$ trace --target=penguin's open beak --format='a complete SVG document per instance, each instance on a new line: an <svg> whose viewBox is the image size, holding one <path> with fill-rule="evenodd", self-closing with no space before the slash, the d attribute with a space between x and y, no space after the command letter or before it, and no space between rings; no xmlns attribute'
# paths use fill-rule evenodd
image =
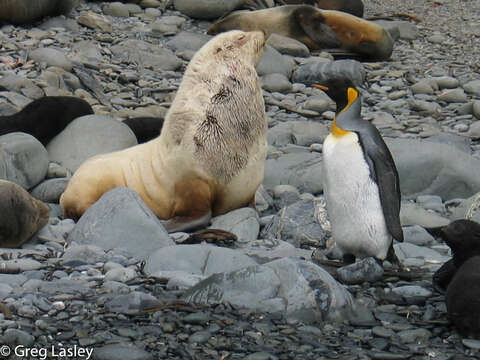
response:
<svg viewBox="0 0 480 360"><path fill-rule="evenodd" d="M330 89L327 87L322 85L316 84L312 84L312 86L320 89L324 91L328 91Z"/></svg>

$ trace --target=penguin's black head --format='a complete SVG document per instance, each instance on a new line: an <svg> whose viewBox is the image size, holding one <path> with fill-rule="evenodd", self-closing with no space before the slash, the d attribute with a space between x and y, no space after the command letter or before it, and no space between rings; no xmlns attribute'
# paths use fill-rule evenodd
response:
<svg viewBox="0 0 480 360"><path fill-rule="evenodd" d="M312 85L325 91L328 96L336 103L336 112L337 114L344 110L349 106L359 97L359 93L355 86L351 80L347 78L335 78L328 81L321 85L316 84Z"/></svg>
<svg viewBox="0 0 480 360"><path fill-rule="evenodd" d="M480 255L480 224L474 221L461 219L454 221L441 229L440 234L442 238L451 249L453 254L454 263L458 267L471 257Z"/></svg>

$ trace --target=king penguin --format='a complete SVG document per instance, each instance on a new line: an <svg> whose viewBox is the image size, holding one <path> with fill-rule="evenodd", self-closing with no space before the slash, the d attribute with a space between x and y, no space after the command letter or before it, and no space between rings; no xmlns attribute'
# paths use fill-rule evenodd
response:
<svg viewBox="0 0 480 360"><path fill-rule="evenodd" d="M329 97L336 102L337 109L330 133L325 140L323 146L324 182L324 192L327 204L327 213L330 219L333 239L343 254L344 264L354 263L356 258L375 257L379 262L386 259L395 264L400 265L393 249L393 239L403 242L403 234L400 222L400 193L398 172L391 154L376 127L361 117L361 95L349 79L336 79L328 82L324 85L313 85L324 90Z"/></svg>

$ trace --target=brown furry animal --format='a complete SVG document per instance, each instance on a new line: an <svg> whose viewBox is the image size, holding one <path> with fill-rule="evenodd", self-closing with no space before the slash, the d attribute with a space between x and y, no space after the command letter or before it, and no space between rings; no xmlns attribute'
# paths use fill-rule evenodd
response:
<svg viewBox="0 0 480 360"><path fill-rule="evenodd" d="M255 11L240 11L234 12L216 22L208 30L208 34L216 34L234 29L247 31L260 30L267 34L267 39L270 34L275 33L293 38L300 41L313 50L325 48L340 47L359 54L370 60L384 60L389 58L393 50L393 40L387 31L382 27L374 23L340 11L330 10L321 10L308 5L288 5Z"/></svg>
<svg viewBox="0 0 480 360"><path fill-rule="evenodd" d="M104 193L115 187L126 186L135 190L159 218L168 220L165 226L169 232L190 229L205 225L211 217L249 204L252 200L256 190L263 180L267 143L266 139L267 125L261 88L255 67L263 52L265 38L262 32L231 31L213 38L196 53L187 68L175 98L167 114L160 136L152 141L118 152L97 156L88 160L76 171L60 201L66 217L78 218Z"/></svg>

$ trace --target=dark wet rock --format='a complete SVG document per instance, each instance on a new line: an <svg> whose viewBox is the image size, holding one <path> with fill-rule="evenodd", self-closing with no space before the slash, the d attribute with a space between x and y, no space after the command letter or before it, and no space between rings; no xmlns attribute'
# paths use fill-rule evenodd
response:
<svg viewBox="0 0 480 360"><path fill-rule="evenodd" d="M290 243L297 247L304 245L310 245L325 246L326 236L325 232L317 221L316 210L317 209L315 200L302 200L285 207L279 211L268 225L261 231L261 237L268 239L281 239Z"/></svg>
<svg viewBox="0 0 480 360"><path fill-rule="evenodd" d="M292 76L292 81L295 82L309 84L323 84L330 79L343 78L349 78L357 87L364 83L366 77L366 73L364 67L360 62L353 60L339 60L331 62L323 60L316 60L310 61L297 67Z"/></svg>
<svg viewBox="0 0 480 360"><path fill-rule="evenodd" d="M145 259L155 250L165 246L173 245L173 242L158 219L142 200L137 193L130 189L122 187L112 190L106 193L84 213L68 237L68 242L76 242L80 244L93 244L106 250L115 249L124 249L132 256L139 259Z"/></svg>

